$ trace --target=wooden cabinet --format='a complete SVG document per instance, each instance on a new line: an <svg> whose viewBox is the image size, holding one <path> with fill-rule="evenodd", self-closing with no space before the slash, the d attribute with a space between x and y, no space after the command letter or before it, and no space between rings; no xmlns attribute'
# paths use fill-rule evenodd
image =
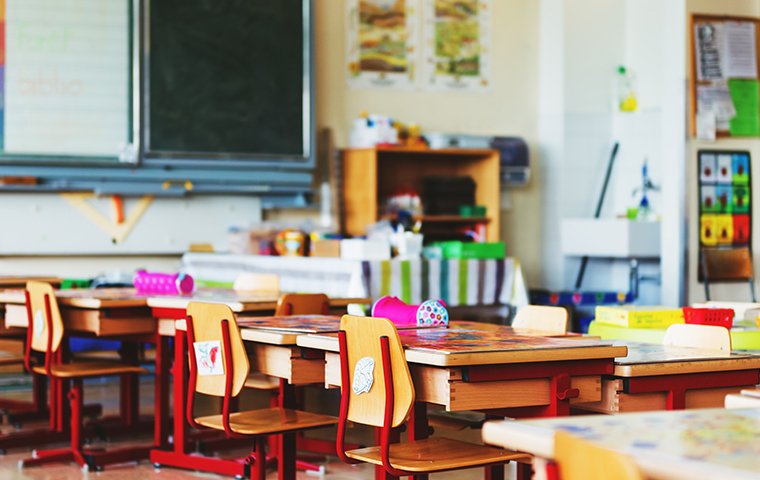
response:
<svg viewBox="0 0 760 480"><path fill-rule="evenodd" d="M426 150L394 148L371 148L367 149L347 149L342 151L343 171L343 201L345 220L345 233L352 235L365 235L367 225L374 223L384 214L387 198L402 189L412 189L421 194L423 178L433 176L470 176L476 184L476 204L486 206L486 218L472 218L453 215L420 216L424 232L431 228L444 228L453 229L458 226L479 226L486 229L486 241L497 241L499 237L499 209L500 205L499 164L499 155L497 151L485 149L430 149Z"/></svg>

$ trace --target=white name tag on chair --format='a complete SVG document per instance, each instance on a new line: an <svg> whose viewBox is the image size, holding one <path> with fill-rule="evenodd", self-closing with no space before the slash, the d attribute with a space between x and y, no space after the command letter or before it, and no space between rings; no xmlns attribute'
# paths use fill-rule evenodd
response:
<svg viewBox="0 0 760 480"><path fill-rule="evenodd" d="M220 341L216 341L194 342L193 346L195 354L197 369L197 375L201 376L224 375L224 370L221 346Z"/></svg>
<svg viewBox="0 0 760 480"><path fill-rule="evenodd" d="M374 379L374 367L375 363L373 357L363 357L356 363L354 371L354 376L352 388L354 393L357 395L364 393L368 393L371 389Z"/></svg>
<svg viewBox="0 0 760 480"><path fill-rule="evenodd" d="M34 336L39 338L42 334L45 326L44 316L42 310L38 309L35 313L33 319L33 323L32 327Z"/></svg>

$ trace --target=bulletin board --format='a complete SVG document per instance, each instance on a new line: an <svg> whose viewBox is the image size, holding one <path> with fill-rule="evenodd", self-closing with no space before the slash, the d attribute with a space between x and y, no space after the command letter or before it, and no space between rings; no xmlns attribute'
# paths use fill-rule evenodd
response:
<svg viewBox="0 0 760 480"><path fill-rule="evenodd" d="M693 15L691 19L690 38L691 57L690 108L690 135L706 139L718 137L760 137L760 99L758 67L760 63L759 18L698 15Z"/></svg>
<svg viewBox="0 0 760 480"><path fill-rule="evenodd" d="M749 151L699 150L698 155L699 228L700 249L715 248L751 247L752 218L751 207L751 159ZM698 270L700 280L702 276L701 264Z"/></svg>

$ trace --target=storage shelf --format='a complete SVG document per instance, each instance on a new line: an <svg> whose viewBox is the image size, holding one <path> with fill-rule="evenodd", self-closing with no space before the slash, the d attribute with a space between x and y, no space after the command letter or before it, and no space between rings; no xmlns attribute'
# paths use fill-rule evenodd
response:
<svg viewBox="0 0 760 480"><path fill-rule="evenodd" d="M342 150L343 183L342 200L344 210L344 233L351 235L363 235L367 227L382 218L389 218L384 210L386 200L401 189L419 192L423 191L425 179L438 176L459 177L471 177L476 186L473 204L485 206L488 215L481 217L463 217L459 215L423 215L412 217L416 221L422 221L424 230L428 232L461 226L487 225L482 235L489 241L497 241L499 237L500 186L499 181L499 154L496 150L455 148L437 149L417 149L383 147L375 148Z"/></svg>

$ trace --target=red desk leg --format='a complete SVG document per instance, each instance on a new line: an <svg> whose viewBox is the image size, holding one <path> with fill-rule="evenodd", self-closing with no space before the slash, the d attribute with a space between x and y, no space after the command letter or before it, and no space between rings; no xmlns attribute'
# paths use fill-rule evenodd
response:
<svg viewBox="0 0 760 480"><path fill-rule="evenodd" d="M173 370L173 375L174 381L173 390L174 394L173 399L174 406L173 419L173 449L175 453L184 455L186 447L186 433L185 410L187 402L186 394L186 390L188 371L186 356L187 347L186 332L178 330L175 334L175 350Z"/></svg>
<svg viewBox="0 0 760 480"><path fill-rule="evenodd" d="M135 374L129 374L127 375L122 375L120 380L121 384L120 415L122 421L122 425L130 427L134 426L137 422L139 418L139 376ZM133 365L139 365L138 346L136 342L125 342L122 343L120 355L124 362Z"/></svg>
<svg viewBox="0 0 760 480"><path fill-rule="evenodd" d="M168 387L170 376L169 368L170 364L168 338L157 334L155 345L155 396L154 413L155 417L154 432L154 444L156 448L168 448L169 424L169 387Z"/></svg>
<svg viewBox="0 0 760 480"><path fill-rule="evenodd" d="M409 441L425 440L429 435L429 428L427 416L427 404L422 402L415 402L412 409L407 425L408 427L408 437ZM416 475L411 477L414 480L426 480L430 477L427 475Z"/></svg>

